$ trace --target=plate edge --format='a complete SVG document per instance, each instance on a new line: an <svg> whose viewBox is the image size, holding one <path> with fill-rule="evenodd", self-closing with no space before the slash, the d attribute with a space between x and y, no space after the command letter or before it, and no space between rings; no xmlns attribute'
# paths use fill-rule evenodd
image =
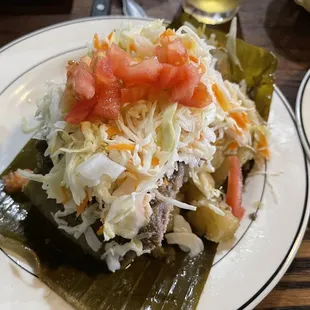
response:
<svg viewBox="0 0 310 310"><path fill-rule="evenodd" d="M307 226L309 218L310 212L310 208L308 196L309 194L309 166L307 156L302 144L301 138L299 134L298 127L294 113L286 98L276 85L274 90L280 98L287 110L296 128L302 149L302 152L304 156L306 184L306 192L303 211L302 216L293 241L288 251L279 266L272 275L256 294L240 307L236 310L248 310L252 309L260 303L272 290L276 286L287 270L293 261L298 250L302 242Z"/></svg>
<svg viewBox="0 0 310 310"><path fill-rule="evenodd" d="M310 69L309 69L303 78L303 79L299 87L296 100L296 105L295 110L296 118L298 133L302 142L304 148L307 155L308 159L310 159L310 143L306 135L302 114L303 98L305 89L310 79Z"/></svg>

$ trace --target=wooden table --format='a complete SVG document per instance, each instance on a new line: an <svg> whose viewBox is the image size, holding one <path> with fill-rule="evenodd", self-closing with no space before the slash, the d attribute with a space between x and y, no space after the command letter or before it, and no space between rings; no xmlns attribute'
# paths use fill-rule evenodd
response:
<svg viewBox="0 0 310 310"><path fill-rule="evenodd" d="M300 83L310 64L310 15L291 0L245 0L240 10L239 17L243 36L246 41L273 51L278 56L279 62L276 82L290 103L294 108L297 91ZM280 309L285 310L310 309L310 231L308 230L296 258L287 273L276 287L256 309ZM52 24L68 20L89 16L92 0L76 0L70 15L47 15L25 16L0 16L0 47L24 34ZM178 10L180 6L180 0L139 0L140 4L145 8L149 16L170 19ZM113 0L112 14L121 14L121 1Z"/></svg>

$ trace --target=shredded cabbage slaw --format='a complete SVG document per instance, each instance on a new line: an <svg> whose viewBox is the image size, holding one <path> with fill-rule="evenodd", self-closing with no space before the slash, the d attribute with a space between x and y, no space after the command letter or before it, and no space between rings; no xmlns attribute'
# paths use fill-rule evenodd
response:
<svg viewBox="0 0 310 310"><path fill-rule="evenodd" d="M152 212L150 201L156 199L186 210L196 210L196 206L165 196L157 189L172 176L180 161L189 167L189 177L210 202L211 207L219 214L223 213L216 203L222 193L216 187L211 175L222 163L224 155L235 153L237 147L249 148L255 154L264 146L254 142L258 135L266 133L253 101L249 99L240 85L225 81L214 66L215 62L209 51L215 47L200 37L188 26L183 26L175 32L175 36L183 41L192 62L196 66L203 65L205 69L200 81L206 86L212 98L212 103L201 109L184 106L176 102L160 104L142 99L134 104L124 104L118 119L98 122L84 121L78 125L69 123L64 120L65 114L62 110L64 86L49 84L49 92L38 104L37 119L41 128L35 137L47 140L48 147L44 155L51 157L54 166L48 174L40 175L25 171L20 171L21 175L31 180L41 182L49 197L64 205L64 209L57 212L54 217L59 227L78 239L83 233L92 250L98 251L102 245L90 226L99 218L102 223L102 233L106 241L111 240L105 247L106 251L102 258L107 262L109 269L113 272L120 268L120 260L128 251L133 250L139 255L144 253L141 241L137 238L139 231L149 223ZM130 54L142 58L152 56L161 35L166 31L162 21L158 20L142 26L133 26L129 23L112 33L108 38L98 37L101 43L110 45L114 43ZM203 250L203 242L191 230L189 225L182 216L175 216L175 231L166 234L167 243L177 244L192 255L196 255ZM82 224L70 228L63 217L77 212L80 205ZM121 236L131 241L122 245L113 241L114 236Z"/></svg>

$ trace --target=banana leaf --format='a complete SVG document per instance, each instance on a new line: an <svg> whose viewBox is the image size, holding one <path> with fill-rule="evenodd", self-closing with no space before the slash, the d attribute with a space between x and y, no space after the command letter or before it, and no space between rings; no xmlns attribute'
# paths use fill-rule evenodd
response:
<svg viewBox="0 0 310 310"><path fill-rule="evenodd" d="M47 201L45 194L38 184L30 183L26 189L33 194L27 196L23 194L8 196L3 190L3 186L0 182L0 245L23 256L35 267L38 277L52 289L76 308L85 310L96 309L195 309L211 268L217 244L204 240L205 251L198 256L192 259L176 248L165 247L160 259L149 256L143 256L124 263L124 268L115 273L110 273L104 264L85 252L81 246L64 237L63 233L54 226L45 214L57 205L52 201ZM174 21L171 26L176 28L185 22L189 22L198 28L198 32L208 36L215 32L218 43L217 49L222 55L219 69L227 79L238 83L245 78L247 84L249 96L255 100L257 108L263 118L267 121L273 88L273 73L277 63L274 56L261 48L250 45L240 40L237 43L237 54L241 64L242 70L231 61L225 49L227 39L225 34L213 29L201 29L200 24L192 17L183 12ZM37 169L35 141L31 140L9 166L7 171L22 168ZM38 203L41 207L34 207L30 201L29 196Z"/></svg>

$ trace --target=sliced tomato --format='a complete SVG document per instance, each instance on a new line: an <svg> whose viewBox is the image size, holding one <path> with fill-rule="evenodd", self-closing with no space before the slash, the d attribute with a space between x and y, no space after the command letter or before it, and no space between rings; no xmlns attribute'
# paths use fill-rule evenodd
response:
<svg viewBox="0 0 310 310"><path fill-rule="evenodd" d="M167 63L175 66L179 66L184 64L187 62L188 58L187 51L181 39L178 38L168 43L165 42L162 47L156 47L155 50L155 54L161 63Z"/></svg>
<svg viewBox="0 0 310 310"><path fill-rule="evenodd" d="M147 100L151 102L155 102L156 101L160 104L169 102L169 96L170 90L166 90L155 85L151 85L149 89Z"/></svg>
<svg viewBox="0 0 310 310"><path fill-rule="evenodd" d="M180 67L180 69L179 74L182 75L182 79L178 84L173 87L172 92L170 99L170 100L174 102L178 102L182 104L186 104L186 102L190 101L194 93L194 91L200 80L201 75L199 73L198 68L191 64L187 64Z"/></svg>
<svg viewBox="0 0 310 310"><path fill-rule="evenodd" d="M104 85L108 85L116 80L116 78L113 73L110 59L107 57L102 57L98 56L94 61L93 70L96 82L99 84Z"/></svg>
<svg viewBox="0 0 310 310"><path fill-rule="evenodd" d="M136 102L139 100L146 99L147 99L148 95L149 87L139 85L141 86L134 86L127 88L122 88L121 91L121 103Z"/></svg>
<svg viewBox="0 0 310 310"><path fill-rule="evenodd" d="M203 108L207 106L212 103L212 98L205 85L201 82L199 82L194 91L192 98L188 101L183 101L182 104L186 106L198 108Z"/></svg>
<svg viewBox="0 0 310 310"><path fill-rule="evenodd" d="M182 65L186 63L188 59L187 51L182 41L179 38L174 40L167 45L167 53L168 63L169 63L176 66Z"/></svg>
<svg viewBox="0 0 310 310"><path fill-rule="evenodd" d="M95 94L95 80L91 73L90 74L88 66L85 63L81 62L75 69L72 76L72 86L74 91L81 96L86 99L91 99Z"/></svg>
<svg viewBox="0 0 310 310"><path fill-rule="evenodd" d="M66 116L65 119L66 122L74 124L78 124L83 121L85 121L92 112L92 111L94 107L97 102L97 98L95 95L92 99L88 100L83 100L79 101L74 105L72 107Z"/></svg>
<svg viewBox="0 0 310 310"><path fill-rule="evenodd" d="M242 198L242 174L240 162L237 156L229 156L228 159L228 167L229 171L228 176L228 185L226 198L226 202L232 209L232 211L233 215L240 219L242 218L245 212L245 209L241 206Z"/></svg>
<svg viewBox="0 0 310 310"><path fill-rule="evenodd" d="M114 43L112 43L112 44L108 52L107 51L107 56L111 62L112 70L114 74L116 77L120 77L121 74L122 76L123 71L129 66L132 60L132 59L128 53L127 53L119 47Z"/></svg>
<svg viewBox="0 0 310 310"><path fill-rule="evenodd" d="M107 119L114 119L114 120L118 118L120 111L120 106L121 94L120 85L117 83L113 83L110 85L102 89L99 96L98 101L91 114L91 116L96 117L102 119L102 118Z"/></svg>
<svg viewBox="0 0 310 310"><path fill-rule="evenodd" d="M159 87L164 88L164 89L171 88L182 80L183 71L179 69L181 67L177 67L169 64L162 64L162 67L159 74L158 83Z"/></svg>
<svg viewBox="0 0 310 310"><path fill-rule="evenodd" d="M158 60L154 57L144 60L134 65L129 65L132 61L130 55L116 45L112 44L110 49L107 53L107 56L110 60L113 73L116 77L122 80L128 86L138 85L145 84L151 84L157 81L161 67L161 65Z"/></svg>
<svg viewBox="0 0 310 310"><path fill-rule="evenodd" d="M157 46L155 49L155 54L158 59L160 63L168 63L167 52L166 53L166 48L162 46Z"/></svg>
<svg viewBox="0 0 310 310"><path fill-rule="evenodd" d="M127 86L140 85L151 84L157 81L162 66L156 58L154 57L144 60L137 64L129 66L123 68L122 72L116 76L124 81Z"/></svg>

